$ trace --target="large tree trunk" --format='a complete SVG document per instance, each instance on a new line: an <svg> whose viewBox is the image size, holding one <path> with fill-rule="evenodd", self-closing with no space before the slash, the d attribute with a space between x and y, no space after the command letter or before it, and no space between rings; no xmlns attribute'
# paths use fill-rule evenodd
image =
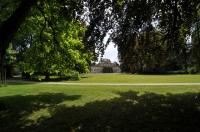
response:
<svg viewBox="0 0 200 132"><path fill-rule="evenodd" d="M5 21L1 24L0 31L0 41L3 48L6 49L7 46L11 39L12 39L19 28L20 26L23 22L31 9L31 8L36 2L36 0L22 0L19 6L18 7L10 17Z"/></svg>
<svg viewBox="0 0 200 132"><path fill-rule="evenodd" d="M0 31L0 56L1 78L2 80L5 79L5 75L4 74L5 70L4 65L5 67L5 61L6 49L8 48L9 44L9 43L13 38L15 34L19 28L20 26L23 22L31 9L31 8L36 2L36 0L22 0L19 6L18 7L10 17L5 21L1 24Z"/></svg>

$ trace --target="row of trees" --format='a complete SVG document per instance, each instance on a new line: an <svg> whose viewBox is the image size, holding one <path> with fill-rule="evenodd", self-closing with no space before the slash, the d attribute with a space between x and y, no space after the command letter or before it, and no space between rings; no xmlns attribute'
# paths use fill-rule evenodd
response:
<svg viewBox="0 0 200 132"><path fill-rule="evenodd" d="M195 0L164 0L160 1L154 0L126 0L128 1L123 1L118 5L121 9L116 11L115 29L113 30L112 39L114 43L118 46L120 60L122 64L122 70L126 72L133 72L131 73L139 72L152 73L159 72L163 72L175 70L186 70L190 67L194 67L199 68L199 55L200 51L199 49L200 45L199 41L200 39L198 34L200 32L198 27L199 23L200 9L200 2Z"/></svg>
<svg viewBox="0 0 200 132"><path fill-rule="evenodd" d="M63 73L71 71L87 72L90 61L102 53L111 40L118 46L119 56L123 72L162 72L172 70L180 70L195 66L200 67L199 38L199 30L200 2L195 0L105 0L81 0L77 1L71 0L9 0L1 2L0 6L1 12L0 27L1 73L3 73L5 64L4 59L14 58L5 53L7 48L9 53L16 55L14 63L20 66L23 71L32 74L38 73L46 75L47 80L51 73ZM110 37L106 43L103 43L105 36L110 32Z"/></svg>

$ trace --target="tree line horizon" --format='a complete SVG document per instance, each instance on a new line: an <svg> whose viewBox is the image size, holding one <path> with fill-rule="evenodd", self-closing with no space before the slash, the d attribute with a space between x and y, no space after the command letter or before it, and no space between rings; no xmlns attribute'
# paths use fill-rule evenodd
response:
<svg viewBox="0 0 200 132"><path fill-rule="evenodd" d="M196 72L200 71L200 37L199 33L200 15L200 2L197 0L100 0L102 1L94 0L8 0L0 2L0 49L1 79L5 78L6 68L8 76L13 66L17 66L25 74L29 76L43 74L48 79L51 74L64 75L70 73L88 73L91 62L97 60L98 55L103 53L108 44L112 41L118 48L119 60L121 63L122 72L135 73L161 73L180 70L186 71L190 68ZM105 37L109 33L110 36L106 43L103 42Z"/></svg>

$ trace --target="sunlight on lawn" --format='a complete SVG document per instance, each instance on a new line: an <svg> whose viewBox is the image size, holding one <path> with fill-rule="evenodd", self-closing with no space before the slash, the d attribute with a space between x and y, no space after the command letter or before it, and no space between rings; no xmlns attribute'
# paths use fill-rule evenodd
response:
<svg viewBox="0 0 200 132"><path fill-rule="evenodd" d="M160 96L163 97L171 95L181 96L182 94L186 93L185 99L190 98L190 93L194 93L196 97L200 91L200 86L76 86L54 85L31 84L29 85L10 85L4 88L0 88L0 102L6 105L6 109L9 109L9 111L1 111L1 114L7 116L0 116L1 120L8 123L11 119L16 122L20 121L20 126L24 129L29 129L32 127L41 126L42 123L52 119L54 123L58 120L64 121L69 119L65 118L72 118L72 120L77 121L74 114L80 110L78 109L83 109L83 113L85 108L90 109L90 104L96 103L94 102L99 102L100 104L91 107L95 107L93 112L96 116L96 112L108 109L112 103L107 104L107 102L111 102L115 100L120 100L116 102L116 109L121 109L123 102L122 104L121 100L131 102L133 101L134 104L138 102L128 98L133 98L132 97L132 94L129 95L128 93L133 93L137 92L138 98L145 96L146 101L151 100L151 94L150 95L148 100L146 100L150 92L151 93L154 94L160 98ZM60 112L61 119L55 119L55 111L58 115ZM125 97L128 99L123 100L124 98L122 93L126 93ZM67 109L66 114L62 109ZM67 115L71 113L73 115ZM14 126L18 128L18 125ZM86 114L85 116L90 116Z"/></svg>
<svg viewBox="0 0 200 132"><path fill-rule="evenodd" d="M80 81L66 81L68 82L72 82L89 83L171 83L186 82L191 83L200 82L200 76L199 74L193 75L187 75L189 74L183 75L176 75L171 74L167 75L146 75L128 74L84 74L86 75L82 75L82 77Z"/></svg>

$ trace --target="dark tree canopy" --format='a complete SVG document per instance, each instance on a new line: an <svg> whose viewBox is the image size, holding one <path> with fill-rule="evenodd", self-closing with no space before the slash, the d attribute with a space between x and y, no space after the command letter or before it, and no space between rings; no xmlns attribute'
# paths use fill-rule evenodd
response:
<svg viewBox="0 0 200 132"><path fill-rule="evenodd" d="M174 70L187 69L188 65L190 64L189 60L190 56L188 53L190 49L189 44L187 40L191 35L193 31L193 25L197 22L199 6L200 2L193 0L166 0L162 1L150 0L137 0L131 1L127 0L122 2L115 7L115 25L113 33L111 36L113 41L118 47L119 54L120 60L122 64L122 70L126 72L161 72L165 71Z"/></svg>

